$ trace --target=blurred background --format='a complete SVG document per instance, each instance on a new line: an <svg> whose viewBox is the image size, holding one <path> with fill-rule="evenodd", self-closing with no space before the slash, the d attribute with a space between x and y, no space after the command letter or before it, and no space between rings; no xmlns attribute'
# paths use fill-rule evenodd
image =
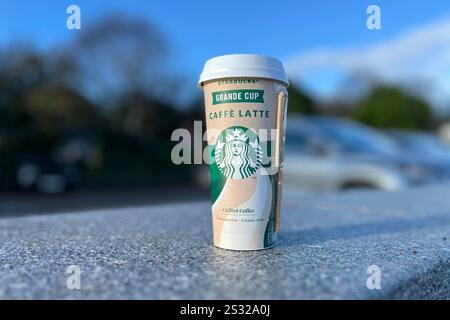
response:
<svg viewBox="0 0 450 320"><path fill-rule="evenodd" d="M270 2L162 1L41 1L7 0L0 3L0 180L0 216L56 212L97 208L189 201L208 198L208 172L206 167L197 165L173 165L170 158L172 146L171 133L176 128L193 129L193 121L204 119L202 93L197 87L197 79L206 60L214 56L235 53L256 53L270 55L282 60L290 78L288 128L286 144L286 186L304 192L336 192L359 189L395 190L433 183L443 183L450 178L450 2L442 1L372 1L356 0L341 2L331 0ZM81 8L81 29L68 30L66 8L73 3ZM370 30L365 24L370 15L366 11L369 4L377 4L381 10L381 29Z"/></svg>

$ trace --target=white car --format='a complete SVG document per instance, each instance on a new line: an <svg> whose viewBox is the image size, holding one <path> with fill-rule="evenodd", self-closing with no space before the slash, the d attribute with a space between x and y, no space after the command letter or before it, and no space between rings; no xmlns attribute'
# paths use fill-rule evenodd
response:
<svg viewBox="0 0 450 320"><path fill-rule="evenodd" d="M426 182L430 177L430 169L402 156L395 141L381 133L360 124L347 120L329 117L306 116L304 117L288 118L284 170L284 184L301 188L310 191L330 191L345 190L355 188L373 188L385 190L396 190L412 185Z"/></svg>

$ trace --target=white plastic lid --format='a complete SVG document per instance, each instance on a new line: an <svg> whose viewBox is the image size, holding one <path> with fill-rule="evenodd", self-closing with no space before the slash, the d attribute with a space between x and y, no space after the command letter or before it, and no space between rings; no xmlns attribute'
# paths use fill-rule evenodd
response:
<svg viewBox="0 0 450 320"><path fill-rule="evenodd" d="M205 64L199 79L199 86L202 86L203 82L215 79L235 77L250 77L274 79L282 82L288 85L288 79L281 62L277 59L266 56L254 54L230 54L216 57L208 60Z"/></svg>

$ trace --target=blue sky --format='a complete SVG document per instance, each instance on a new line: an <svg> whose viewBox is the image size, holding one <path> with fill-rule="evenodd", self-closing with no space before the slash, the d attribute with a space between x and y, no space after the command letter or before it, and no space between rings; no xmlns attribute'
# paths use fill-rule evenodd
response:
<svg viewBox="0 0 450 320"><path fill-rule="evenodd" d="M326 0L304 1L213 1L143 1L123 0L107 1L80 0L74 1L46 1L3 0L0 4L0 45L4 46L17 40L31 41L38 47L48 48L68 40L83 31L68 31L65 26L67 5L79 4L82 14L82 27L88 26L103 15L113 12L124 12L149 19L156 25L167 39L172 49L173 62L187 78L195 81L205 60L214 56L230 53L260 53L277 57L287 64L290 77L318 96L332 96L347 71L344 57L375 54L388 45L396 47L395 41L403 42L403 37L415 37L415 32L420 34L422 29L431 28L431 36L441 29L439 22L446 28L450 15L450 1L430 0L417 0L413 1L393 0L384 1L346 0L338 1ZM381 7L382 30L367 30L366 25L366 9L369 4L377 4ZM374 68L381 61L371 62L361 61L363 67ZM394 76L382 73L381 77L391 80L397 75L394 69ZM327 63L314 60L319 53ZM447 87L446 79L441 79L443 87ZM312 61L312 68L302 61ZM430 59L434 57L422 56L418 59ZM391 65L396 65L395 61L390 61ZM416 58L412 63L417 64Z"/></svg>

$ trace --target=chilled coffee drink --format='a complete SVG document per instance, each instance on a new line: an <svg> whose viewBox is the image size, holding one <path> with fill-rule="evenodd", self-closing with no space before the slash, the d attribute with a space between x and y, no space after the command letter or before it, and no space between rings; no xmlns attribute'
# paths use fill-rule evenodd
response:
<svg viewBox="0 0 450 320"><path fill-rule="evenodd" d="M222 248L236 250L255 250L273 247L280 223L281 186L287 102L287 77L280 62L273 58L257 55L238 54L217 57L207 61L199 80L204 91L206 123L210 162L211 192L214 244Z"/></svg>

